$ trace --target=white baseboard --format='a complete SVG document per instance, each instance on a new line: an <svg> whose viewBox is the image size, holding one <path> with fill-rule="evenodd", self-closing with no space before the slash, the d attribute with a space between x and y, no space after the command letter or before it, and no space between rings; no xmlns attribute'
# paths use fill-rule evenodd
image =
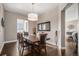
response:
<svg viewBox="0 0 79 59"><path fill-rule="evenodd" d="M17 40L13 40L9 41L5 41L5 43L8 43L17 42Z"/></svg>
<svg viewBox="0 0 79 59"><path fill-rule="evenodd" d="M61 49L67 49L65 47L61 47Z"/></svg>
<svg viewBox="0 0 79 59"><path fill-rule="evenodd" d="M0 55L1 53L1 52L4 46L4 42L3 42L1 43L0 44Z"/></svg>
<svg viewBox="0 0 79 59"><path fill-rule="evenodd" d="M57 45L51 42L47 42L49 41L45 42L51 45Z"/></svg>
<svg viewBox="0 0 79 59"><path fill-rule="evenodd" d="M47 43L47 46L53 47L57 48L57 45L53 43L49 42L45 42Z"/></svg>

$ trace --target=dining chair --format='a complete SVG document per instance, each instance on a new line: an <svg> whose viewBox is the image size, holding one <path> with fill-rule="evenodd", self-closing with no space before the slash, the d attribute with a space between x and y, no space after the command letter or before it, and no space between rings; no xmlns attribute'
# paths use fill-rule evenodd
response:
<svg viewBox="0 0 79 59"><path fill-rule="evenodd" d="M29 35L28 32L24 32L24 36L28 36Z"/></svg>
<svg viewBox="0 0 79 59"><path fill-rule="evenodd" d="M24 41L25 38L24 38L22 33L17 33L17 38L19 42L19 48L18 49L20 50L20 54L23 55L24 49L27 48L29 52L30 47L29 49L29 47L30 45L27 39Z"/></svg>
<svg viewBox="0 0 79 59"><path fill-rule="evenodd" d="M41 54L42 56L41 52L42 53L44 49L45 55L47 55L46 44L46 40L47 34L40 34L40 41L36 42L35 43L35 48L37 48L35 51L37 50L40 56Z"/></svg>

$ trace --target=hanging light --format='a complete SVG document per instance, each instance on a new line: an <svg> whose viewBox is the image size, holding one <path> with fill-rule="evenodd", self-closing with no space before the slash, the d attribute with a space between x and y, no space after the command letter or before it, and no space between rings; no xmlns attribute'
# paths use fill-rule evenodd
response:
<svg viewBox="0 0 79 59"><path fill-rule="evenodd" d="M28 14L28 20L33 21L38 21L38 14L34 13L33 12L33 6L36 5L32 3L32 12Z"/></svg>
<svg viewBox="0 0 79 59"><path fill-rule="evenodd" d="M38 15L35 13L29 13L28 16L28 20L33 21L38 21Z"/></svg>

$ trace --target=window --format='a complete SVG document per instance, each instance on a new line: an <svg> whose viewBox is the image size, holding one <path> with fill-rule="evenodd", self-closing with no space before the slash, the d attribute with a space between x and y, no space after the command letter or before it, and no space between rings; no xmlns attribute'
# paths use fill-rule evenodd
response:
<svg viewBox="0 0 79 59"><path fill-rule="evenodd" d="M28 32L28 21L26 20L21 19L17 19L17 32Z"/></svg>

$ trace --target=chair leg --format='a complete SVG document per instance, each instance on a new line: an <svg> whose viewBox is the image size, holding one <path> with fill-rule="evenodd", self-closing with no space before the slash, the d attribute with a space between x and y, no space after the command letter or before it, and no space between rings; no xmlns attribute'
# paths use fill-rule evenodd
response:
<svg viewBox="0 0 79 59"><path fill-rule="evenodd" d="M30 50L30 46L28 46L28 52Z"/></svg>
<svg viewBox="0 0 79 59"><path fill-rule="evenodd" d="M38 47L39 51L39 55L41 56L41 49L39 48Z"/></svg>
<svg viewBox="0 0 79 59"><path fill-rule="evenodd" d="M22 55L23 57L24 48L23 46Z"/></svg>
<svg viewBox="0 0 79 59"><path fill-rule="evenodd" d="M19 48L19 55L21 55L21 50Z"/></svg>
<svg viewBox="0 0 79 59"><path fill-rule="evenodd" d="M18 48L19 54L21 57L21 51L22 53L20 45Z"/></svg>
<svg viewBox="0 0 79 59"><path fill-rule="evenodd" d="M31 48L31 54L33 57L33 50L34 50L32 45Z"/></svg>
<svg viewBox="0 0 79 59"><path fill-rule="evenodd" d="M45 47L45 53L47 56L47 51Z"/></svg>

